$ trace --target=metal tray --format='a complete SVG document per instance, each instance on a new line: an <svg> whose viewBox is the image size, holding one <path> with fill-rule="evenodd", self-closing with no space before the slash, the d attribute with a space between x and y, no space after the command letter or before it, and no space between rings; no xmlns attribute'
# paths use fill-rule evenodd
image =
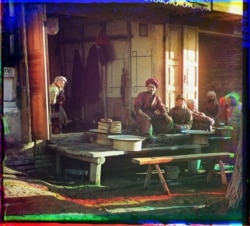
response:
<svg viewBox="0 0 250 226"><path fill-rule="evenodd" d="M215 133L212 131L198 130L182 130L181 133L191 134L198 135L211 135Z"/></svg>
<svg viewBox="0 0 250 226"><path fill-rule="evenodd" d="M144 140L147 138L145 137L138 136L132 135L111 135L107 137L110 139L124 141L137 141Z"/></svg>

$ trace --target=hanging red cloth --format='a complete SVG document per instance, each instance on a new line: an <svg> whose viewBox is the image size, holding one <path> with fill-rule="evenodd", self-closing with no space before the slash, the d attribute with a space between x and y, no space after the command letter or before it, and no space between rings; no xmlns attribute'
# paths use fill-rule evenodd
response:
<svg viewBox="0 0 250 226"><path fill-rule="evenodd" d="M110 40L108 36L107 37L106 27L104 26L100 29L99 33L96 38L96 45L100 46L102 45L106 45L106 46L110 44Z"/></svg>

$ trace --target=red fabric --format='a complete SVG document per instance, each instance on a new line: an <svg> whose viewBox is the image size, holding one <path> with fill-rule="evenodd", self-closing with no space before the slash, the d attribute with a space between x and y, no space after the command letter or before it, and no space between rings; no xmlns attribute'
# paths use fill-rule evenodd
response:
<svg viewBox="0 0 250 226"><path fill-rule="evenodd" d="M136 113L137 113L140 108L143 111L147 110L148 111L152 112L152 113L156 111L157 110L159 110L161 114L165 113L166 112L166 108L162 101L160 97L156 95L155 94L152 103L150 100L152 96L151 94L146 91L144 92L139 93L135 99L134 104L134 109Z"/></svg>
<svg viewBox="0 0 250 226"><path fill-rule="evenodd" d="M147 87L150 83L155 85L157 89L158 88L160 87L160 81L158 79L154 78L149 78L145 83L145 84Z"/></svg>
<svg viewBox="0 0 250 226"><path fill-rule="evenodd" d="M106 29L104 25L100 30L100 31L97 37L96 38L96 45L109 45L110 43L109 37L108 37L106 33Z"/></svg>
<svg viewBox="0 0 250 226"><path fill-rule="evenodd" d="M153 124L158 121L159 121L158 117L163 118L162 114L166 112L166 108L162 101L160 97L156 95L153 96L153 101L151 102L150 100L152 96L149 92L145 91L138 94L134 102L134 111L136 112L136 116L135 120L138 127L138 128L142 134L149 134L149 130L151 126L151 121ZM140 109L145 113L150 116L152 120L145 119L138 114L137 113L139 109ZM155 132L160 130L159 126L154 127L154 125L153 126L155 131ZM154 114L157 109L161 114L161 115ZM161 127L165 127L163 123L159 123ZM166 120L163 121L166 122Z"/></svg>

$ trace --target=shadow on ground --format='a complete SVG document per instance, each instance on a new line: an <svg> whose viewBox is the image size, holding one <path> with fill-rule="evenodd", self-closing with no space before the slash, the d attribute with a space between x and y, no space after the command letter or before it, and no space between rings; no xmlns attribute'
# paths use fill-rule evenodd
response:
<svg viewBox="0 0 250 226"><path fill-rule="evenodd" d="M144 189L145 172L140 172L136 173L132 172L116 172L111 175L107 172L103 177L102 186L96 186L90 183L87 178L73 176L61 177L54 175L42 174L31 177L15 171L5 171L3 176L4 204L4 217L5 221L44 221L102 223L141 223L146 222L165 223L182 221L187 222L211 223L216 222L240 222L242 217L242 212L240 208L236 210L227 210L224 199L226 190L226 186L222 186L219 174L215 175L213 179L210 183L206 183L206 176L204 172L196 175L181 174L177 180L167 180L171 194L166 194L163 190L157 174L153 174L151 183L148 189Z"/></svg>

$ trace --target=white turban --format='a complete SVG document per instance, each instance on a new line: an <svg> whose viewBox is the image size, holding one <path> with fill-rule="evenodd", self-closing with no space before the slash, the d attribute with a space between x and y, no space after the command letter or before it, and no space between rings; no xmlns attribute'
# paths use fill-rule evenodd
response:
<svg viewBox="0 0 250 226"><path fill-rule="evenodd" d="M187 102L188 105L193 104L195 106L197 106L198 102L196 99L188 99Z"/></svg>
<svg viewBox="0 0 250 226"><path fill-rule="evenodd" d="M67 82L67 81L66 77L62 76L59 76L55 77L54 83L55 82L56 82L60 80L65 81L66 84Z"/></svg>
<svg viewBox="0 0 250 226"><path fill-rule="evenodd" d="M208 91L207 93L207 97L212 96L216 97L216 93L213 91Z"/></svg>

